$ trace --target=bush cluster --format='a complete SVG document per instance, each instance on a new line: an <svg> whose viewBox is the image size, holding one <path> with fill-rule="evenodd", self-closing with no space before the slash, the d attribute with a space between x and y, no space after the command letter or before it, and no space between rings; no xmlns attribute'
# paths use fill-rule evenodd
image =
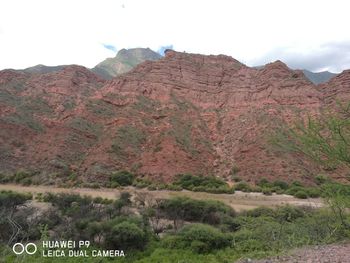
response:
<svg viewBox="0 0 350 263"><path fill-rule="evenodd" d="M288 249L305 245L316 245L339 241L350 238L350 232L347 224L350 220L350 216L346 209L339 210L342 199L349 196L349 188L334 184L324 186L324 191L330 195L335 192L338 194L334 209L316 209L288 206L282 206L275 209L261 207L238 214L229 206L217 201L209 200L201 200L179 197L163 200L155 200L137 207L129 193L123 192L117 200L107 200L100 198L84 197L72 194L45 194L38 197L39 200L51 203L52 207L43 213L33 217L35 211L27 209L23 204L32 197L10 192L0 192L0 207L2 212L9 208L14 219L23 226L22 232L13 242L24 239L36 242L41 238L40 233L43 233L43 226L49 238L54 239L60 238L74 240L91 240L94 247L106 249L124 249L128 255L124 262L170 262L174 261L217 262L218 257L222 262L233 262L239 258L249 255L270 255ZM12 232L7 220L0 219L0 243L5 247ZM28 262L38 262L38 257L30 257Z"/></svg>
<svg viewBox="0 0 350 263"><path fill-rule="evenodd" d="M234 193L234 189L229 187L226 182L219 178L212 176L196 176L189 174L179 174L173 184L174 185L178 187L180 187L187 190L199 192L220 193Z"/></svg>

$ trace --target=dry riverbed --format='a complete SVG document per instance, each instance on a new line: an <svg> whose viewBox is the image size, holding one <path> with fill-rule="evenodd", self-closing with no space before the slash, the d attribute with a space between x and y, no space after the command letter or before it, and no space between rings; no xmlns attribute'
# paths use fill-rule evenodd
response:
<svg viewBox="0 0 350 263"><path fill-rule="evenodd" d="M229 205L237 211L248 210L261 206L274 207L288 204L298 206L320 207L324 204L320 198L298 199L289 195L279 195L275 194L268 196L261 193L246 193L237 191L233 194L214 194L199 192L193 192L185 190L181 191L172 191L166 190L154 191L150 191L146 189L139 189L132 187L126 187L122 189L98 188L100 189L80 188L63 188L51 186L24 186L12 184L0 184L0 190L10 190L22 193L31 193L35 195L39 193L44 193L48 192L53 193L71 193L95 197L100 197L110 199L114 199L118 198L121 192L126 191L130 192L131 194L142 193L147 194L155 198L168 198L178 196L185 196L197 199L204 200L208 199L217 200Z"/></svg>

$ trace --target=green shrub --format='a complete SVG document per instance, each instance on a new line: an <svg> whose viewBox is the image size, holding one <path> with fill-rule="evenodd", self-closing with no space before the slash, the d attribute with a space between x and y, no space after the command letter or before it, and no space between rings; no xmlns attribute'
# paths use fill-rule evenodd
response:
<svg viewBox="0 0 350 263"><path fill-rule="evenodd" d="M274 217L275 215L275 211L273 209L266 207L259 207L252 210L250 210L245 213L247 216L254 217Z"/></svg>
<svg viewBox="0 0 350 263"><path fill-rule="evenodd" d="M27 201L32 199L32 195L30 194L23 194L10 191L0 191L0 208L10 208L15 207L19 205L21 205Z"/></svg>
<svg viewBox="0 0 350 263"><path fill-rule="evenodd" d="M300 199L307 199L308 197L307 191L306 193L304 190L300 190L298 191L293 195L296 197Z"/></svg>
<svg viewBox="0 0 350 263"><path fill-rule="evenodd" d="M273 182L273 186L278 187L281 189L285 190L288 189L289 186L288 183L287 183L283 181L278 180Z"/></svg>
<svg viewBox="0 0 350 263"><path fill-rule="evenodd" d="M203 177L205 176L196 176L189 174L179 174L181 175L177 175L177 180L172 184L177 185L178 185L185 189L189 190L193 190L193 188L198 187L203 187L200 189L208 189L219 188L225 186L227 186L226 182L225 182L221 179L211 176Z"/></svg>
<svg viewBox="0 0 350 263"><path fill-rule="evenodd" d="M157 187L153 185L151 185L147 187L147 190L152 191L156 191L157 189Z"/></svg>
<svg viewBox="0 0 350 263"><path fill-rule="evenodd" d="M182 191L183 190L181 186L172 184L170 184L166 186L166 189L173 191Z"/></svg>
<svg viewBox="0 0 350 263"><path fill-rule="evenodd" d="M206 193L207 192L217 194L224 194L222 193L230 194L234 194L235 192L234 188L232 187L230 187L226 185L227 186L224 186L216 188L211 188L207 189Z"/></svg>
<svg viewBox="0 0 350 263"><path fill-rule="evenodd" d="M317 198L321 196L321 190L318 188L307 188L307 191L306 189L308 197L315 198Z"/></svg>
<svg viewBox="0 0 350 263"><path fill-rule="evenodd" d="M259 186L263 188L266 187L264 188L268 187L272 187L272 184L265 178L261 178L257 184Z"/></svg>
<svg viewBox="0 0 350 263"><path fill-rule="evenodd" d="M187 245L183 243L180 236L176 235L168 235L163 238L161 243L162 247L172 249L182 248L186 248L187 246Z"/></svg>
<svg viewBox="0 0 350 263"><path fill-rule="evenodd" d="M32 179L31 179L34 174L34 173L27 171L23 170L19 170L13 175L12 180L13 181L16 183L19 183L23 185L31 185L32 183Z"/></svg>
<svg viewBox="0 0 350 263"><path fill-rule="evenodd" d="M21 185L26 186L28 186L32 184L32 179L30 178L25 178L21 180Z"/></svg>
<svg viewBox="0 0 350 263"><path fill-rule="evenodd" d="M285 191L285 193L289 195L293 195L294 196L297 192L301 191L305 191L306 190L302 187L296 186L291 186L290 188Z"/></svg>
<svg viewBox="0 0 350 263"><path fill-rule="evenodd" d="M131 173L127 171L120 171L112 174L110 179L111 181L111 183L117 183L121 186L127 186L132 185L135 176Z"/></svg>
<svg viewBox="0 0 350 263"><path fill-rule="evenodd" d="M252 191L253 192L258 193L262 193L263 189L259 186L252 186L250 187Z"/></svg>
<svg viewBox="0 0 350 263"><path fill-rule="evenodd" d="M234 190L246 192L251 192L252 190L251 186L245 182L240 182L234 185Z"/></svg>
<svg viewBox="0 0 350 263"><path fill-rule="evenodd" d="M304 212L301 208L295 207L293 207L288 205L286 206L280 207L277 209L275 214L277 219L284 221L291 222L297 219L298 218L304 217L305 213Z"/></svg>
<svg viewBox="0 0 350 263"><path fill-rule="evenodd" d="M149 180L140 178L136 178L133 183L134 186L138 188L145 188L150 185L152 184Z"/></svg>
<svg viewBox="0 0 350 263"><path fill-rule="evenodd" d="M105 241L106 247L113 249L120 249L124 250L137 249L143 249L147 243L147 236L142 229L135 224L131 222L126 221L113 226L107 235Z"/></svg>
<svg viewBox="0 0 350 263"><path fill-rule="evenodd" d="M111 182L110 184L110 188L116 188L120 187L120 184L117 182Z"/></svg>
<svg viewBox="0 0 350 263"><path fill-rule="evenodd" d="M11 181L12 181L12 177L8 175L1 173L0 174L0 183L7 183Z"/></svg>
<svg viewBox="0 0 350 263"><path fill-rule="evenodd" d="M198 200L192 199L185 197L176 197L174 198L165 200L161 203L160 208L165 214L166 217L173 220L179 219L187 221L201 222L211 224L219 224L222 220L223 215L235 216L235 211L231 207L221 202L212 200Z"/></svg>
<svg viewBox="0 0 350 263"><path fill-rule="evenodd" d="M113 152L119 157L123 159L127 158L129 153L124 149L130 149L134 154L138 154L140 153L142 144L145 143L147 136L144 132L144 131L135 126L131 125L127 125L119 128L117 131L116 137L114 139L111 146Z"/></svg>
<svg viewBox="0 0 350 263"><path fill-rule="evenodd" d="M329 181L329 179L327 175L321 174L316 176L315 177L315 181L317 185L321 185Z"/></svg>
<svg viewBox="0 0 350 263"><path fill-rule="evenodd" d="M200 224L193 224L184 227L179 234L182 242L190 247L194 252L201 253L207 253L214 249L220 249L231 245L232 238L230 235L224 234L217 229L208 225Z"/></svg>
<svg viewBox="0 0 350 263"><path fill-rule="evenodd" d="M158 183L160 184L157 184L157 190L163 190L167 189L167 185L162 183Z"/></svg>
<svg viewBox="0 0 350 263"><path fill-rule="evenodd" d="M218 188L212 187L198 186L193 188L192 191L197 192L206 192L210 193L219 194L225 193L232 194L235 192L233 188L231 188L227 185L219 187L216 187Z"/></svg>
<svg viewBox="0 0 350 263"><path fill-rule="evenodd" d="M294 186L299 187L303 187L302 183L298 181L293 181L291 185Z"/></svg>
<svg viewBox="0 0 350 263"><path fill-rule="evenodd" d="M202 254L210 252L211 249L207 243L201 241L195 240L191 242L190 247L193 252L197 253Z"/></svg>
<svg viewBox="0 0 350 263"><path fill-rule="evenodd" d="M240 168L238 166L234 165L231 169L230 174L234 176L235 175L240 171Z"/></svg>

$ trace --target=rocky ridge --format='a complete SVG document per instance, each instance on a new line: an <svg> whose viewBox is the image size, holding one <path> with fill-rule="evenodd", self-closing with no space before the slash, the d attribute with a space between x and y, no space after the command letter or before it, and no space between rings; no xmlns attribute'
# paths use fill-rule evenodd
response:
<svg viewBox="0 0 350 263"><path fill-rule="evenodd" d="M278 179L308 181L310 175L320 172L320 168L301 156L281 152L269 143L271 135L283 125L292 123L297 119L310 115L317 115L324 106L331 105L337 99L345 100L349 89L349 72L346 71L324 84L316 86L306 78L302 71L290 70L281 60L271 63L260 69L251 68L228 56L210 56L182 53L168 50L164 58L139 64L129 72L107 81L82 66L66 66L56 71L40 74L8 70L0 71L0 145L1 171L6 172L22 169L33 169L41 172L43 182L64 180L59 176L80 175L85 181L105 181L113 170L129 169L142 177L168 182L178 173L213 174L227 179L236 174L244 180L253 182L262 177Z"/></svg>

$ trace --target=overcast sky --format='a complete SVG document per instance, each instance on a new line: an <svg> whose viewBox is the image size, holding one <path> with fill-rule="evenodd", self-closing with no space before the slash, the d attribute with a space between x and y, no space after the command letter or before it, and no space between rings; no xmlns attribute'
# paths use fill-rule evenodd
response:
<svg viewBox="0 0 350 263"><path fill-rule="evenodd" d="M38 64L52 65L67 64L79 64L91 68L107 57L113 57L121 48L148 47L156 51L165 46L171 46L178 51L207 54L224 54L229 55L250 66L261 65L279 59L283 61L293 68L304 68L314 71L328 70L338 72L350 68L350 1L296 0L215 0L211 1L187 0L170 1L166 0L6 0L0 0L0 69L9 68L24 68Z"/></svg>

